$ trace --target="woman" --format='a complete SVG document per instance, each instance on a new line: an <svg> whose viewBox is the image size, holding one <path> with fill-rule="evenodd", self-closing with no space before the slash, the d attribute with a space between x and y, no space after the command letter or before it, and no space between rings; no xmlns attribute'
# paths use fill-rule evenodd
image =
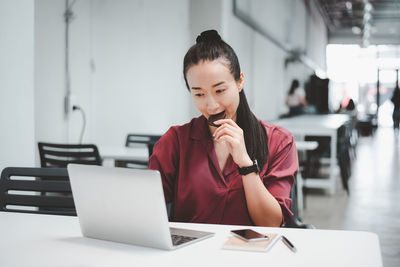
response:
<svg viewBox="0 0 400 267"><path fill-rule="evenodd" d="M293 138L289 132L282 128L259 121L250 110L243 90L244 76L241 72L237 56L231 47L223 41L215 30L202 32L197 38L196 43L188 51L184 59L183 73L186 84L196 106L203 115L182 126L173 126L166 132L155 146L149 162L149 168L159 170L161 174L166 202L173 203L173 221L200 223L211 223L245 225L279 226L285 223L285 219L292 215L290 211L291 200L289 196L298 167L297 153Z"/></svg>
<svg viewBox="0 0 400 267"><path fill-rule="evenodd" d="M400 119L400 90L398 84L398 82L396 82L396 86L393 93L391 100L394 105L393 113L392 115L393 121L393 125L394 129L399 129Z"/></svg>
<svg viewBox="0 0 400 267"><path fill-rule="evenodd" d="M292 116L298 115L304 113L304 108L307 104L307 102L305 98L305 93L303 88L299 86L299 81L296 79L294 79L289 90L286 100L286 104L289 108L289 115Z"/></svg>

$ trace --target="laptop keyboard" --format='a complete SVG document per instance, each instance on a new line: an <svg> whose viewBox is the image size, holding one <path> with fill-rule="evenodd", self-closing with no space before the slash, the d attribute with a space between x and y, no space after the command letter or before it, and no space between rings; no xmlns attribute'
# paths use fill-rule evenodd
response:
<svg viewBox="0 0 400 267"><path fill-rule="evenodd" d="M179 235L171 234L172 241L174 246L177 246L190 241L197 239L196 237L192 237Z"/></svg>

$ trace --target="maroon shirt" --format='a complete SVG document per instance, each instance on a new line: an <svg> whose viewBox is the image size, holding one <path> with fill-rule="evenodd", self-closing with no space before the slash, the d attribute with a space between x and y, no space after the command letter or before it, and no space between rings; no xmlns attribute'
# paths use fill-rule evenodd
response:
<svg viewBox="0 0 400 267"><path fill-rule="evenodd" d="M245 194L242 181L242 177L238 172L237 165L229 154L224 170L220 170L210 131L205 117L201 116L184 125L171 127L162 137L154 147L153 153L149 160L149 169L160 170L165 197L167 203L174 202L174 221L181 222L241 225L254 225L250 217L246 203ZM268 159L262 168L260 176L267 189L277 200L281 207L284 220L293 214L290 210L291 200L289 196L298 168L298 157L293 137L285 128L262 122L267 132L269 153Z"/></svg>

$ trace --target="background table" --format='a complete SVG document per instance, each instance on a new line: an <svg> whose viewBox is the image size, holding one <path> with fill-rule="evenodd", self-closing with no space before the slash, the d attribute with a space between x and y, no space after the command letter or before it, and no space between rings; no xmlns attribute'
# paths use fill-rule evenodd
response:
<svg viewBox="0 0 400 267"><path fill-rule="evenodd" d="M104 161L103 160L103 165L110 166L114 166L115 162L122 161L133 161L138 160L147 161L149 157L148 152L149 154L147 147L135 147L115 146L99 146L99 151L100 155Z"/></svg>
<svg viewBox="0 0 400 267"><path fill-rule="evenodd" d="M276 228L254 227L254 229L264 233L278 233L286 235L297 248L298 252L293 254L280 240L269 252L258 252L234 251L221 249L222 245L230 235L228 231L241 226L171 223L171 226L216 232L215 236L191 245L172 251L167 251L86 238L82 238L77 217L0 212L0 266L10 267L19 266L99 266L171 266L176 267L185 266L285 266L330 267L361 266L366 267L371 266L378 267L382 266L381 252L377 235L372 233L364 232Z"/></svg>
<svg viewBox="0 0 400 267"><path fill-rule="evenodd" d="M315 188L320 188L327 189L330 194L334 194L336 189L336 178L338 173L337 156L337 135L338 129L350 120L350 116L346 114L325 114L321 115L303 115L286 118L274 121L271 121L271 123L284 127L292 133L296 140L303 140L305 136L325 136L330 137L330 147L329 170L329 178L322 178L314 177L311 179L307 179L308 177L304 177L304 187Z"/></svg>

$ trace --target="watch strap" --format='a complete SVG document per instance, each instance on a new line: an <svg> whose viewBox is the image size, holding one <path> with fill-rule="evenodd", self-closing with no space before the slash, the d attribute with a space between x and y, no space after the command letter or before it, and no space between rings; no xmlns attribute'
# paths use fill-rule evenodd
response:
<svg viewBox="0 0 400 267"><path fill-rule="evenodd" d="M257 161L258 160L254 160L253 163L253 165L245 167L239 167L238 170L240 175L246 175L253 172L259 173L260 171Z"/></svg>

